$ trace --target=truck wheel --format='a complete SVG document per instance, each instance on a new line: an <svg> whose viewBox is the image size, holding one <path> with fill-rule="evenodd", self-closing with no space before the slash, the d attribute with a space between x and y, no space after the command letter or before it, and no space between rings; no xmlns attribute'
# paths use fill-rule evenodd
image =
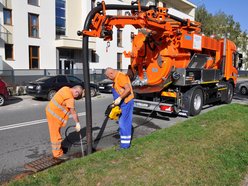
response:
<svg viewBox="0 0 248 186"><path fill-rule="evenodd" d="M0 106L3 106L5 102L5 97L1 95L0 96Z"/></svg>
<svg viewBox="0 0 248 186"><path fill-rule="evenodd" d="M56 93L56 91L54 90L50 90L47 97L48 101L50 101Z"/></svg>
<svg viewBox="0 0 248 186"><path fill-rule="evenodd" d="M245 87L241 87L240 92L242 95L246 95L248 92L247 88Z"/></svg>
<svg viewBox="0 0 248 186"><path fill-rule="evenodd" d="M197 115L201 112L203 104L203 94L201 89L195 89L192 95L192 96L190 104L190 115L193 116Z"/></svg>
<svg viewBox="0 0 248 186"><path fill-rule="evenodd" d="M231 83L227 83L227 97L225 101L223 102L227 104L228 104L232 102L234 91L233 85Z"/></svg>

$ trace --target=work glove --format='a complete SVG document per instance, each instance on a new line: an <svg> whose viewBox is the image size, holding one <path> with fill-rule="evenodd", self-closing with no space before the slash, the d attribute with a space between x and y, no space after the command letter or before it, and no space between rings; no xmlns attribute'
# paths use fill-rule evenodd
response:
<svg viewBox="0 0 248 186"><path fill-rule="evenodd" d="M115 104L113 105L119 105L122 99L121 97L117 97L119 98L115 99L113 103Z"/></svg>
<svg viewBox="0 0 248 186"><path fill-rule="evenodd" d="M77 122L75 128L76 132L80 132L81 128L80 124L81 123Z"/></svg>

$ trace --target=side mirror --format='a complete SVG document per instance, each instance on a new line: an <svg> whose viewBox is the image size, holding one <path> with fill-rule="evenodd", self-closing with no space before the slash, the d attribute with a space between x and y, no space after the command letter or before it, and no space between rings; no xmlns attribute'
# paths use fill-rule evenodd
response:
<svg viewBox="0 0 248 186"><path fill-rule="evenodd" d="M243 59L240 59L238 63L238 68L241 68L243 64Z"/></svg>
<svg viewBox="0 0 248 186"><path fill-rule="evenodd" d="M238 68L241 68L243 64L243 56L240 52L238 55L239 59L238 66Z"/></svg>

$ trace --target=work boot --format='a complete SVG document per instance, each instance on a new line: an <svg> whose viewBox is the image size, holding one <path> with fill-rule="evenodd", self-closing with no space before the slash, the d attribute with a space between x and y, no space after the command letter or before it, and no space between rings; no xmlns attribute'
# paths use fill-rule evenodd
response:
<svg viewBox="0 0 248 186"><path fill-rule="evenodd" d="M69 160L71 158L67 155L65 154L61 155L63 156L55 157L55 159L58 159L64 161Z"/></svg>

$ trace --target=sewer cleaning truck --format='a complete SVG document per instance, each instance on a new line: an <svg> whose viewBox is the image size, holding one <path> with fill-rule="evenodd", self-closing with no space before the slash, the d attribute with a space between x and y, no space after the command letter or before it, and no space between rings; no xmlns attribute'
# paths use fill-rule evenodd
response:
<svg viewBox="0 0 248 186"><path fill-rule="evenodd" d="M132 82L133 89L135 93L134 107L138 109L144 109L159 112L172 113L187 116L193 116L200 113L204 105L224 103L230 103L233 97L238 75L237 69L240 64L242 56L237 52L237 48L233 42L224 37L220 39L205 36L201 31L201 23L177 17L168 13L168 8L164 7L150 6L141 6L139 1L134 2L130 5L125 5L105 4L103 0L90 12L86 21L84 29L81 34L85 36L102 38L106 41L112 41L113 28L122 29L127 25L131 25L138 30L136 34L131 34L132 42L132 50L124 52L125 57L130 58L130 63L127 75L128 74ZM126 10L125 15L108 15L106 10Z"/></svg>

